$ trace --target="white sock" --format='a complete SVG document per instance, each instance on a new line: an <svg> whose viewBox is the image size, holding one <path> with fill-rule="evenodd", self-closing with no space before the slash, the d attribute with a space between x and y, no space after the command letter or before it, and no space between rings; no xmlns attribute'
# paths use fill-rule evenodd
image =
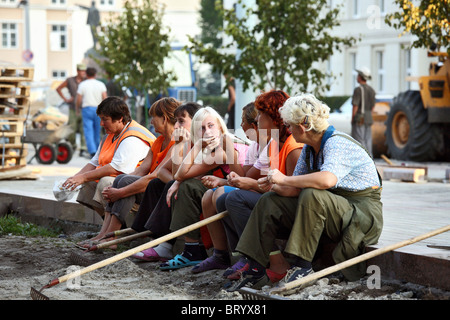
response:
<svg viewBox="0 0 450 320"><path fill-rule="evenodd" d="M169 243L165 242L162 243L157 246L153 248L159 256L163 258L173 258L173 245Z"/></svg>

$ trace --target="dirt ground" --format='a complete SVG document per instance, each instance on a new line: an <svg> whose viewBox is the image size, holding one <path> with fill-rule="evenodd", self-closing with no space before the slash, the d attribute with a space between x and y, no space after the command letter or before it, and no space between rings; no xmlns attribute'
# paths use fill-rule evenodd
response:
<svg viewBox="0 0 450 320"><path fill-rule="evenodd" d="M227 281L221 277L223 270L207 272L195 275L190 272L190 267L174 271L162 271L158 269L159 263L138 262L132 258L126 258L117 262L85 274L75 280L64 282L42 291L50 300L238 300L243 298L239 293L229 293L221 288ZM39 290L51 280L83 268L74 264L70 257L71 252L85 254L90 260L96 262L105 259L117 253L110 250L86 253L74 247L75 241L79 240L71 237L63 238L34 238L8 235L0 237L0 300L31 300L30 293L31 287ZM319 280L315 284L287 297L294 300L450 300L450 293L436 289L392 281L382 281L380 289L369 289L365 279L354 282L347 282L336 274Z"/></svg>

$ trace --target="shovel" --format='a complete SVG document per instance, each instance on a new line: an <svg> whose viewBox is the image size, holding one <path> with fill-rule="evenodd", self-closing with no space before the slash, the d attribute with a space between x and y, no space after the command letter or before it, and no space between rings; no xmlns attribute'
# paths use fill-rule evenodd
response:
<svg viewBox="0 0 450 320"><path fill-rule="evenodd" d="M274 299L279 299L279 296L270 293L282 294L288 291L308 284L322 277L341 270L361 262L396 249L412 244L437 235L446 232L450 230L450 225L434 230L419 236L384 247L366 253L333 266L329 267L318 272L310 274L302 278L271 289L268 293L255 293L255 290L248 290L248 288L242 288L238 291L243 295L244 298L258 300L263 296L268 300Z"/></svg>
<svg viewBox="0 0 450 320"><path fill-rule="evenodd" d="M130 241L136 239L144 237L152 234L152 231L144 231L139 233L138 233L127 236L109 241L97 244L89 247L85 252L89 252L110 247L110 246ZM93 263L89 258L85 257L85 253L81 254L80 253L72 251L69 257L71 262L77 265L83 266L87 266ZM114 232L110 233L114 235Z"/></svg>
<svg viewBox="0 0 450 320"><path fill-rule="evenodd" d="M44 289L50 288L56 285L103 267L128 257L134 254L158 245L162 243L182 235L206 225L210 223L221 219L229 213L225 211L213 216L202 220L193 224L156 239L144 244L124 252L81 269L58 278L53 279L39 290L35 289L32 287L30 291L30 295L33 300L49 300L49 298L40 292Z"/></svg>

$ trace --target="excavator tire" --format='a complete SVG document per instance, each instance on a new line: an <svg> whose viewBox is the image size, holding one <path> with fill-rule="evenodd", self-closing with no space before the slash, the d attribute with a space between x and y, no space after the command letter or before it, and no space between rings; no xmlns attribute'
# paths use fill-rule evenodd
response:
<svg viewBox="0 0 450 320"><path fill-rule="evenodd" d="M388 155L393 159L411 161L423 162L436 160L442 153L444 144L442 131L439 125L429 123L427 119L427 111L424 109L420 93L419 91L406 91L395 97L388 115L386 123L386 142Z"/></svg>

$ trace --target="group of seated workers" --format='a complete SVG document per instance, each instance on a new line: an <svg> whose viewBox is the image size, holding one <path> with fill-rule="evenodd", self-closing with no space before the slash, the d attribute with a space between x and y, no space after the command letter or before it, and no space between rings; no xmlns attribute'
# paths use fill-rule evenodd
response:
<svg viewBox="0 0 450 320"><path fill-rule="evenodd" d="M106 132L96 153L89 163L75 175L67 179L63 186L72 189L82 185L77 201L93 209L104 218L99 234L76 245L88 249L92 244L112 240L104 239L105 235L126 226L126 218L135 209L134 221L128 226L136 232L151 231L151 238L158 238L220 213L226 212L224 218L183 234L184 247L181 253L174 252L175 238L133 255L138 260L160 262L160 270L172 270L190 266L194 274L216 269L224 269L223 276L229 280L224 287L230 292L245 286L260 290L263 286L290 282L313 273L313 261L324 236L335 245L331 255L336 264L357 256L364 252L366 246L377 243L382 229L381 179L372 158L364 147L348 135L338 131L327 122L330 108L311 94L301 94L291 97L282 90L271 90L260 94L252 103L243 107L241 126L248 138L244 140L229 131L222 117L212 107L203 107L195 103L182 103L173 98L162 98L154 103L148 111L158 137L132 119L127 104L117 97L108 97L98 106L97 113ZM360 263L342 270L343 276L352 281L363 277L366 272L364 264ZM280 247L278 239L285 240Z"/></svg>

